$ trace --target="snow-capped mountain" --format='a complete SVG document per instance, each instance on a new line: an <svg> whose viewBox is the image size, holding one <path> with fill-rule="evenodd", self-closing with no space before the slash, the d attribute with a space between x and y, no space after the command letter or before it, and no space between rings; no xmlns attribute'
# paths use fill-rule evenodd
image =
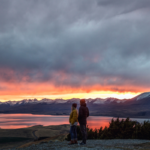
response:
<svg viewBox="0 0 150 150"><path fill-rule="evenodd" d="M18 103L20 102L16 101L6 101L8 102L3 102L0 104L11 105L12 106L17 104Z"/></svg>
<svg viewBox="0 0 150 150"><path fill-rule="evenodd" d="M91 102L94 100L90 98L85 100L87 101L86 102L90 103Z"/></svg>
<svg viewBox="0 0 150 150"><path fill-rule="evenodd" d="M143 93L136 97L136 99L137 101L142 99L150 97L150 92L145 92L147 93Z"/></svg>
<svg viewBox="0 0 150 150"><path fill-rule="evenodd" d="M67 103L67 101L62 99L58 99L54 100L55 105L56 104L63 103Z"/></svg>
<svg viewBox="0 0 150 150"><path fill-rule="evenodd" d="M104 104L106 100L107 99L96 98L94 102L92 103L95 104Z"/></svg>
<svg viewBox="0 0 150 150"><path fill-rule="evenodd" d="M41 100L33 99L26 99L19 101L14 101L0 102L0 106L2 104L12 105L11 106L15 105L19 105L32 104L44 103L49 104L58 104L69 103L67 104L75 103L80 104L80 99L76 98L71 99L67 100L59 99L51 100L53 99L47 99L45 98ZM99 104L105 104L107 102L108 104L108 102L110 103L114 101L121 101L119 102L123 101L115 98L107 98L105 99L97 98L95 99L85 99L86 101L86 103Z"/></svg>
<svg viewBox="0 0 150 150"><path fill-rule="evenodd" d="M80 104L80 99L76 98L72 98L74 99L67 100L67 103L72 104L70 103L75 103Z"/></svg>
<svg viewBox="0 0 150 150"><path fill-rule="evenodd" d="M45 103L50 104L54 102L53 100L44 98L45 99L41 99L43 100L37 102L41 103Z"/></svg>
<svg viewBox="0 0 150 150"><path fill-rule="evenodd" d="M128 99L120 100L116 98L108 98L104 99L100 98L91 99L91 98L85 100L90 111L90 115L108 116L121 117L150 117L150 92L146 92L148 93L143 93L131 99ZM77 110L80 106L80 99L76 98L71 99L67 100L59 99L54 100L45 98L41 100L33 99L26 99L19 101L14 101L0 102L0 113L27 113L40 114L61 115L66 115L70 114L71 108L72 103L77 103Z"/></svg>
<svg viewBox="0 0 150 150"><path fill-rule="evenodd" d="M55 104L61 104L66 103L70 104L71 103L75 103L79 104L80 103L80 99L78 98L74 98L66 100L60 99L56 99L54 100L45 98L41 100L33 99L26 99L19 101L12 101L0 102L0 105L4 104L12 106L17 105L33 104L43 103L50 104L54 103ZM116 98L108 97L110 98L101 99L103 98L99 98L91 99L93 98L85 99L87 103L98 104L96 105L110 103L114 102L119 103L123 103L127 101L128 101L128 99L122 100ZM134 100L134 99L138 101L139 100L150 97L150 92L145 92L147 93L143 93L139 95L132 99Z"/></svg>

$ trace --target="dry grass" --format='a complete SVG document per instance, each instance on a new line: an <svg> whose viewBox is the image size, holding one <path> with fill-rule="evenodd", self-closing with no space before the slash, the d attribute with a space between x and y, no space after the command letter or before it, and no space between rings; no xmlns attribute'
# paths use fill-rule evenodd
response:
<svg viewBox="0 0 150 150"><path fill-rule="evenodd" d="M67 135L68 134L60 134L62 135L53 136L55 137L48 138L41 140L30 142L22 145L17 148L23 148L28 147L34 144L36 145L42 143L48 143L50 141L55 141L56 140L61 141L65 140L65 139Z"/></svg>
<svg viewBox="0 0 150 150"><path fill-rule="evenodd" d="M68 125L59 125L57 126L35 126L27 128L17 129L0 129L0 137L18 137L31 138L35 139L35 137L33 133L33 131L38 138L41 137L52 137L56 135L68 133L70 128L70 126Z"/></svg>
<svg viewBox="0 0 150 150"><path fill-rule="evenodd" d="M34 138L32 134L32 130L27 128L25 129L26 128L22 129L1 129L0 132L0 137L19 137L30 138Z"/></svg>
<svg viewBox="0 0 150 150"><path fill-rule="evenodd" d="M9 148L18 146L23 145L28 145L36 143L45 142L51 140L61 140L65 138L69 131L70 127L70 125L59 125L57 126L35 126L27 128L17 129L0 129L0 138L9 137L17 137L26 138L30 138L30 141L32 140L33 141L37 139L39 139L43 137L47 137L48 138L43 140L32 142L26 141L22 142L17 141L19 142L18 143L16 142L6 143L0 144L1 149L2 148L9 147Z"/></svg>
<svg viewBox="0 0 150 150"><path fill-rule="evenodd" d="M138 149L140 146L140 149L138 150L150 150L150 143L144 143L140 144L137 144L133 146Z"/></svg>

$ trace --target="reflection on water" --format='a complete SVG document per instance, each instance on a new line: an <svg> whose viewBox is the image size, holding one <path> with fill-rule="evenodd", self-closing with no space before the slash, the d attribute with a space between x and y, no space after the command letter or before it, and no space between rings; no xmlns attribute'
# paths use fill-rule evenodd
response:
<svg viewBox="0 0 150 150"><path fill-rule="evenodd" d="M52 125L69 124L69 116L65 116L51 115L42 115L24 114L0 114L0 128L5 129L11 129L24 128L36 125L42 125L47 126ZM111 121L112 117L107 117L95 116L91 116L87 118L87 123L89 127L94 129L97 128L108 126L110 121ZM149 120L147 119L136 119L132 118L132 120L136 120L140 122L144 122L144 120Z"/></svg>

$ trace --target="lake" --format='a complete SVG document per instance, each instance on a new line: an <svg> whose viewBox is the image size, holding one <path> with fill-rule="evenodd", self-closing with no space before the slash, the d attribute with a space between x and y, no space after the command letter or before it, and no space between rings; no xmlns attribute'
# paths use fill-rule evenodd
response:
<svg viewBox="0 0 150 150"><path fill-rule="evenodd" d="M50 115L43 115L25 114L0 114L0 128L5 129L11 129L24 128L32 126L39 125L47 126L52 125L69 124L68 121L69 116ZM89 127L94 129L95 128L100 128L101 126L104 127L109 125L109 123L113 117L94 116L93 116L89 116L87 120L87 123ZM150 120L150 119L145 119L131 118L131 120L135 120L141 123L145 121Z"/></svg>

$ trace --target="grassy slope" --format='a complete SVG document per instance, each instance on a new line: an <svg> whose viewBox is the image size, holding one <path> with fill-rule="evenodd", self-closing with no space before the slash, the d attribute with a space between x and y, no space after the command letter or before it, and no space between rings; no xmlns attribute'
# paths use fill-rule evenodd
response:
<svg viewBox="0 0 150 150"><path fill-rule="evenodd" d="M59 138L56 136L61 135L63 137L68 134L70 127L69 125L65 125L51 126L42 126L38 125L40 126L35 126L27 128L15 129L0 129L0 147L3 148L9 148L18 146L23 145L30 142L30 143L35 140L45 138L45 137L49 138L54 137Z"/></svg>

